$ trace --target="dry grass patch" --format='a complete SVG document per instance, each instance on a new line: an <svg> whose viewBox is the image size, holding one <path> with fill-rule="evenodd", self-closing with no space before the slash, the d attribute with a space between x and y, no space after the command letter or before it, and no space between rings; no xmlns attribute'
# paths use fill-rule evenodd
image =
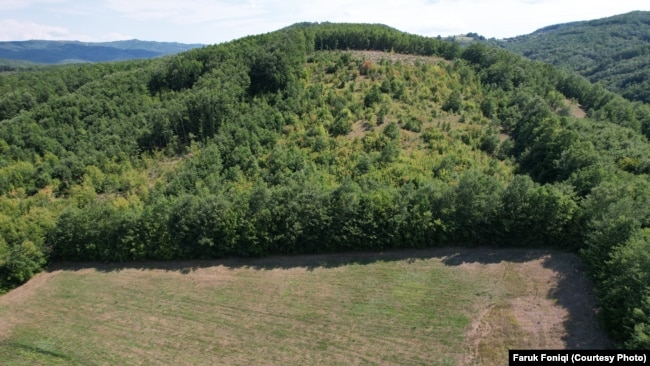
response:
<svg viewBox="0 0 650 366"><path fill-rule="evenodd" d="M570 113L570 115L576 118L583 119L585 118L587 113L585 111L577 102L566 100L565 102L569 109Z"/></svg>
<svg viewBox="0 0 650 366"><path fill-rule="evenodd" d="M27 285L0 297L0 322L3 335L0 339L0 358L9 365L58 364L167 364L180 365L213 364L418 364L426 365L504 364L510 346L534 347L570 345L569 339L576 332L565 327L578 325L569 321L578 309L568 309L556 320L557 313L549 312L552 326L532 329L520 315L518 308L530 303L530 298L544 302L540 312L563 308L562 301L553 298L562 285L563 274L555 262L576 260L571 256L546 252L442 249L437 250L266 258L258 260L231 260L200 262L147 263L124 266L108 265L60 266L37 278L39 286Z"/></svg>
<svg viewBox="0 0 650 366"><path fill-rule="evenodd" d="M391 52L378 51L364 50L366 51L354 50L349 51L355 58L358 58L371 61L378 64L382 59L388 60L393 63L399 61L407 65L414 65L419 62L422 63L436 64L441 62L447 64L453 63L441 57L431 56L420 56L408 54L403 54Z"/></svg>

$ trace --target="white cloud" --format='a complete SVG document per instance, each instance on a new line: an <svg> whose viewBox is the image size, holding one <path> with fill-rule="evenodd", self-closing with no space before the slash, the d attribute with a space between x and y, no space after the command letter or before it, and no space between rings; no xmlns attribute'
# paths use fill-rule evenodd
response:
<svg viewBox="0 0 650 366"><path fill-rule="evenodd" d="M25 40L30 40L34 39L43 40L64 40L75 39L67 28L62 27L39 24L32 22L28 22L11 19L0 20L0 41Z"/></svg>
<svg viewBox="0 0 650 366"><path fill-rule="evenodd" d="M21 9L28 8L34 6L41 6L45 4L53 4L65 2L67 0L0 0L0 7L5 11L16 9Z"/></svg>
<svg viewBox="0 0 650 366"><path fill-rule="evenodd" d="M487 37L503 38L528 33L545 26L571 21L594 19L636 10L650 10L647 0L620 0L609 2L594 2L590 0L392 0L376 0L372 2L356 0L108 0L0 0L3 17L13 19L0 22L0 36L4 39L26 38L100 40L132 38L210 43L227 41L247 35L269 32L299 22L312 21L382 23L407 32L431 36L476 32Z"/></svg>
<svg viewBox="0 0 650 366"><path fill-rule="evenodd" d="M0 7L1 7L6 10L16 9L23 8L30 6L30 4L23 1L17 0L0 0Z"/></svg>
<svg viewBox="0 0 650 366"><path fill-rule="evenodd" d="M132 19L143 21L155 20L166 21L171 23L188 25L237 18L248 18L252 16L259 16L263 11L255 1L243 3L230 1L188 0L183 1L169 0L107 0L108 8Z"/></svg>

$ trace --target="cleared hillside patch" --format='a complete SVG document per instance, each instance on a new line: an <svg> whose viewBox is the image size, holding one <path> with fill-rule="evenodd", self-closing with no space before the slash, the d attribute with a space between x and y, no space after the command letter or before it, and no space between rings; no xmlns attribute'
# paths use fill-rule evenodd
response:
<svg viewBox="0 0 650 366"><path fill-rule="evenodd" d="M609 345L593 319L593 303L575 256L550 251L441 249L437 250L285 257L249 260L136 263L127 265L61 265L35 277L24 286L0 297L0 358L9 365L62 364L163 364L184 365L207 364L383 364L496 365L505 363L508 348L597 348Z"/></svg>

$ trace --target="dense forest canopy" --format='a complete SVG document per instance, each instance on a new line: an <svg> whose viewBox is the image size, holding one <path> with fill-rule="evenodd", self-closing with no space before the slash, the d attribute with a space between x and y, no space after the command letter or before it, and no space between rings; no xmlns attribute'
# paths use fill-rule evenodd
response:
<svg viewBox="0 0 650 366"><path fill-rule="evenodd" d="M589 21L560 24L543 28L531 34L499 41L498 44L507 49L521 54L531 59L546 62L575 71L586 77L591 81L601 83L608 89L618 93L631 100L650 102L650 75L647 71L650 67L650 11L637 11L607 18Z"/></svg>
<svg viewBox="0 0 650 366"><path fill-rule="evenodd" d="M650 180L650 106L631 102L575 74L478 43L462 49L455 43L407 34L382 25L326 24L299 24L280 31L198 49L162 59L59 67L0 76L0 287L5 290L21 284L54 260L113 261L202 258L464 245L534 247L551 246L580 252L596 285L604 323L622 347L650 348Z"/></svg>

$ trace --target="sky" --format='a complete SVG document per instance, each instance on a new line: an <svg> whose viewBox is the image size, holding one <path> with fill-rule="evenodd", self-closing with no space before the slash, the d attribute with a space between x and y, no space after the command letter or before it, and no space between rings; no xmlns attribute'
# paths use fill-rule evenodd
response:
<svg viewBox="0 0 650 366"><path fill-rule="evenodd" d="M427 36L448 36L474 32L489 38L506 38L530 33L545 26L575 21L596 19L625 13L636 10L650 10L649 0L613 0L605 1L583 0L378 0L371 1L344 0L0 0L0 41L40 39L45 40L77 40L87 42L98 42L131 39L208 44L221 43L246 36L274 31L297 22L339 22L382 23L406 32Z"/></svg>

